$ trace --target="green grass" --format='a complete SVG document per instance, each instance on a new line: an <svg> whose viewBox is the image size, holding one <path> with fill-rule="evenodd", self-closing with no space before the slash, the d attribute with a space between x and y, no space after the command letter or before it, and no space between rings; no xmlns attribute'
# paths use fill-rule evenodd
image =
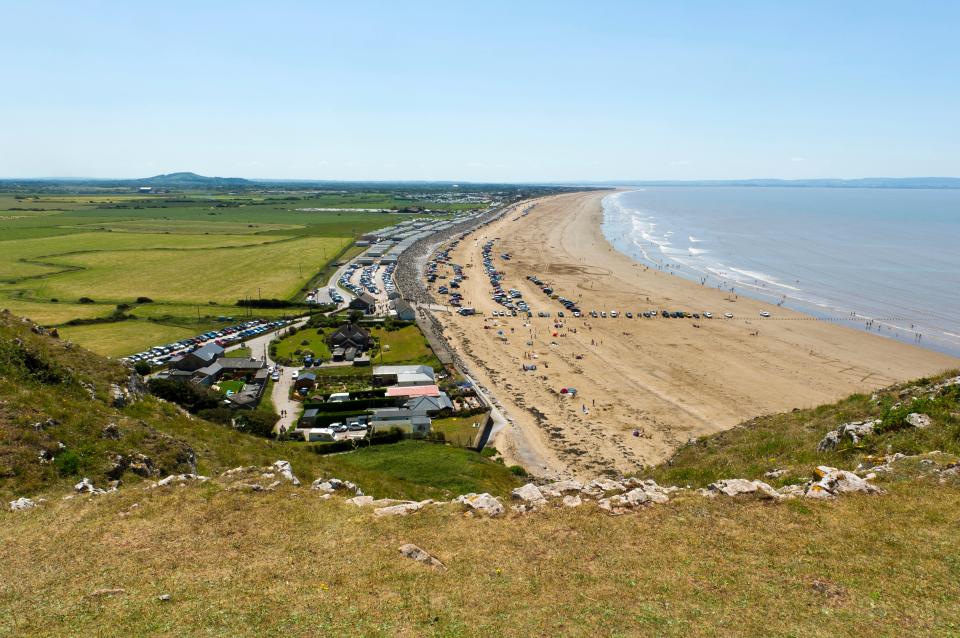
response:
<svg viewBox="0 0 960 638"><path fill-rule="evenodd" d="M197 335L200 329L166 325L148 321L131 320L122 322L94 324L78 326L65 326L58 328L61 338L75 342L98 354L115 357L124 356L145 350L158 345L162 345Z"/></svg>
<svg viewBox="0 0 960 638"><path fill-rule="evenodd" d="M371 330L371 334L378 342L380 346L380 351L375 353L372 359L377 365L400 364L418 364L429 365L439 370L442 366L431 350L424 336L414 324L393 331L389 331L383 328L375 328Z"/></svg>
<svg viewBox="0 0 960 638"><path fill-rule="evenodd" d="M7 309L15 314L29 318L43 325L55 325L74 319L89 319L107 316L115 310L115 304L82 304L63 302L54 303L47 301L23 299L13 296L6 296L0 292L0 309Z"/></svg>
<svg viewBox="0 0 960 638"><path fill-rule="evenodd" d="M845 443L835 451L817 452L817 445L826 433L842 423L882 417L887 406L903 401L905 411L910 411L910 396L922 394L922 386L905 385L877 393L877 401L865 395L853 395L836 403L805 410L759 417L731 430L701 439L680 449L669 462L645 473L659 482L667 484L702 486L723 478L760 478L778 486L809 476L812 468L819 464L852 470L867 456L896 451L912 455L934 449L960 455L960 391L932 403L924 402L915 408L932 417L938 426L921 430L906 428L866 437L856 446ZM784 469L788 472L778 479L765 479L763 474L774 469ZM898 396L902 387L912 388L905 397ZM957 375L957 370L939 377Z"/></svg>
<svg viewBox="0 0 960 638"><path fill-rule="evenodd" d="M474 424L482 424L486 422L486 414L464 417L453 417L433 419L431 427L433 431L442 432L446 441L455 445L462 447L471 447L480 431L479 427L473 427Z"/></svg>
<svg viewBox="0 0 960 638"><path fill-rule="evenodd" d="M234 358L249 358L251 355L251 349L245 346L241 346L233 350L226 352L224 356Z"/></svg>
<svg viewBox="0 0 960 638"><path fill-rule="evenodd" d="M228 392L237 393L242 390L244 383L242 380L225 380L217 383L220 390L221 394L226 395Z"/></svg>
<svg viewBox="0 0 960 638"><path fill-rule="evenodd" d="M385 497L428 498L448 498L465 493L486 491L503 496L520 483L504 466L484 458L477 453L451 446L417 441L403 441L399 443L362 448L354 452L328 457L333 465L363 487L365 492Z"/></svg>
<svg viewBox="0 0 960 638"><path fill-rule="evenodd" d="M248 247L188 250L152 250L102 252L57 257L58 262L80 270L48 276L38 282L38 294L69 299L84 296L99 300L129 300L141 296L147 296L158 302L169 301L204 303L211 301L230 304L244 298L288 298L298 293L300 288L310 277L343 243L342 239L309 237Z"/></svg>
<svg viewBox="0 0 960 638"><path fill-rule="evenodd" d="M331 353L324 339L334 329L314 328L304 328L295 334L284 338L276 342L276 357L302 363L304 354L308 352L326 361L330 360ZM296 354L297 350L301 350L301 354Z"/></svg>

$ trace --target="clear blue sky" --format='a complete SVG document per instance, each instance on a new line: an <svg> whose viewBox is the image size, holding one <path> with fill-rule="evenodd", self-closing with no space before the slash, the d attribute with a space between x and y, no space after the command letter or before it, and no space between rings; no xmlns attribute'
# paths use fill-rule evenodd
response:
<svg viewBox="0 0 960 638"><path fill-rule="evenodd" d="M314 2L118 2L10 0L1 4L0 176L135 177L182 170L227 176L332 179L567 180L960 175L960 2L583 2L472 1Z"/></svg>

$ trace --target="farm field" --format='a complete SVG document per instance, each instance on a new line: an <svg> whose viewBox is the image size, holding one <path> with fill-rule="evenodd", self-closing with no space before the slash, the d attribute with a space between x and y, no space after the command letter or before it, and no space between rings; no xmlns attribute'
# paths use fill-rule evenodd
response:
<svg viewBox="0 0 960 638"><path fill-rule="evenodd" d="M35 322L44 325L57 325L73 319L89 319L101 317L108 315L114 310L116 306L99 304L53 303L46 301L34 301L20 299L14 296L6 296L0 292L0 309L6 309L16 315L29 318Z"/></svg>
<svg viewBox="0 0 960 638"><path fill-rule="evenodd" d="M314 357L327 361L332 357L329 348L325 342L325 338L335 329L313 328L305 328L292 335L284 338L276 343L276 351L275 358L279 360L290 360L296 365L302 365L302 354L295 354L298 349L302 353L310 352Z"/></svg>
<svg viewBox="0 0 960 638"><path fill-rule="evenodd" d="M77 270L55 274L28 282L38 296L66 299L83 297L114 302L131 301L143 295L157 301L172 301L201 303L214 302L231 304L242 298L287 298L297 293L304 282L349 240L344 238L309 237L260 245L188 249L166 249L94 252L56 257L57 263ZM165 239L188 239L196 236L158 236Z"/></svg>
<svg viewBox="0 0 960 638"><path fill-rule="evenodd" d="M48 237L0 241L0 281L14 283L18 278L49 274L73 267L66 259L67 254L74 258L79 254L132 251L134 258L140 251L161 249L191 250L255 244L277 240L231 235L178 235L89 232Z"/></svg>
<svg viewBox="0 0 960 638"><path fill-rule="evenodd" d="M200 330L196 328L173 326L147 321L130 320L113 323L105 323L76 326L65 326L58 329L62 339L71 340L94 352L105 356L116 357L124 356L156 346L195 336Z"/></svg>
<svg viewBox="0 0 960 638"><path fill-rule="evenodd" d="M425 337L415 325L410 325L397 330L389 331L383 328L375 328L371 330L371 335L380 343L380 350L372 358L372 362L377 365L402 364L421 365L429 365L439 370L442 366L427 344Z"/></svg>
<svg viewBox="0 0 960 638"><path fill-rule="evenodd" d="M480 427L472 427L476 424L482 424L486 422L487 415L485 413L472 416L460 417L437 418L433 419L431 427L434 432L443 432L446 442L461 447L471 447L480 431Z"/></svg>

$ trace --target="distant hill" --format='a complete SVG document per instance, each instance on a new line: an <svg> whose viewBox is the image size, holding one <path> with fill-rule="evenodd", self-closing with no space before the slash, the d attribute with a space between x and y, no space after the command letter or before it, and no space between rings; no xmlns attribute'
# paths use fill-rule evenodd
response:
<svg viewBox="0 0 960 638"><path fill-rule="evenodd" d="M187 187L215 188L251 186L255 183L243 178L227 177L212 177L204 176L191 172L177 172L128 181L131 183L140 186Z"/></svg>

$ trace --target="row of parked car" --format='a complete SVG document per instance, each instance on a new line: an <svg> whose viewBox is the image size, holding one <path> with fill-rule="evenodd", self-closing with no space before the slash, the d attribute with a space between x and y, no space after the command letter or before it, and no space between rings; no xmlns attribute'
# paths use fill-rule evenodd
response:
<svg viewBox="0 0 960 638"><path fill-rule="evenodd" d="M204 333L192 338L187 338L166 345L156 346L149 350L125 357L121 360L132 363L145 362L153 366L163 366L172 359L184 355L205 345L212 343L225 347L256 336L263 333L284 326L290 322L286 320L278 320L270 322L263 320L252 320L242 324Z"/></svg>
<svg viewBox="0 0 960 638"><path fill-rule="evenodd" d="M526 278L540 288L543 293L552 299L557 301L567 309L575 317L581 317L581 311L573 300L568 299L556 293L551 286L535 275L528 275ZM561 311L558 316L563 317L564 315ZM548 314L540 316L550 316Z"/></svg>
<svg viewBox="0 0 960 638"><path fill-rule="evenodd" d="M502 286L503 274L494 267L492 252L495 240L489 240L482 246L482 256L484 268L493 290L491 297L494 301L505 307L511 315L515 315L519 312L527 313L531 312L529 306L518 289L514 288L505 291ZM500 258L507 260L511 259L509 253L501 253Z"/></svg>

